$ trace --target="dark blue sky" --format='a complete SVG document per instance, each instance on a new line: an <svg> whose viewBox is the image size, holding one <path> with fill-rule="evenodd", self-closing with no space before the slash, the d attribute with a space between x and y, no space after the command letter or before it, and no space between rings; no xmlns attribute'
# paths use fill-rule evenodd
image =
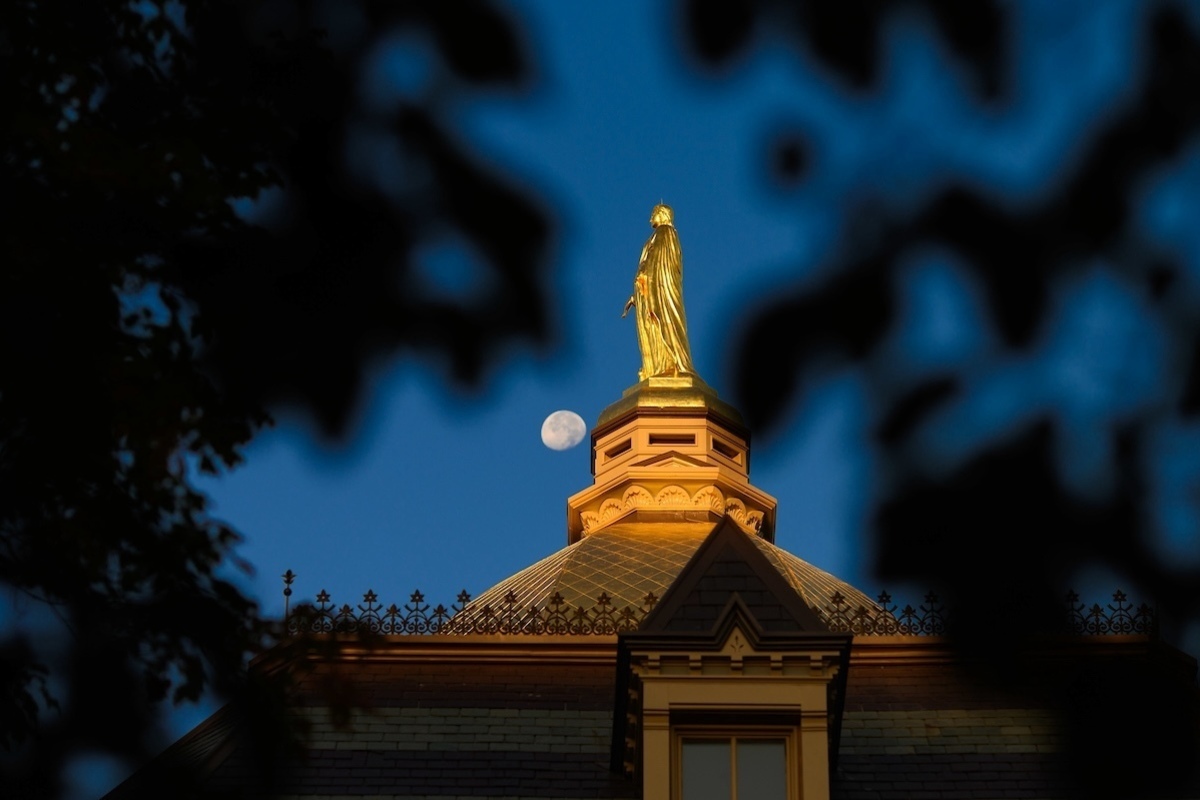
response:
<svg viewBox="0 0 1200 800"><path fill-rule="evenodd" d="M462 588L473 595L566 544L566 498L591 484L587 443L559 452L544 447L538 435L544 417L557 409L573 409L590 424L635 381L639 360L633 321L620 317L655 202L673 205L684 253L684 289L694 361L703 378L730 400L730 345L745 314L774 287L815 272L850 229L850 211L865 199L914 204L947 180L965 181L1014 206L1037 200L1069 166L1096 124L1128 98L1139 76L1138 3L1133 0L1016 0L1015 62L1010 99L992 107L975 100L957 64L922 18L897 19L884 32L884 76L877 90L855 93L819 62L777 45L762 46L721 74L701 78L684 57L677 20L636 1L585 3L511 3L534 54L536 86L530 95L497 95L454 109L477 152L551 203L561 223L552 258L558 342L549 352L513 351L478 395L449 388L438 365L402 357L381 366L350 442L322 443L302 416L287 410L249 447L245 466L203 486L214 499L214 513L246 534L239 551L257 570L245 583L271 615L282 612L281 572L295 570L296 601L328 589L336 602L356 603L369 588L387 605L420 588L431 602L451 603ZM915 258L904 273L903 306L885 351L897 368L919 371L952 364L970 377L964 397L923 432L928 452L952 464L979 442L1050 407L1065 422L1060 454L1061 473L1084 493L1105 483L1109 462L1104 425L1158 401L1155 388L1170 370L1160 326L1139 298L1099 263L1052 299L1059 309L1032 355L1007 352L986 316L978 290L950 255L932 250ZM778 499L777 544L873 594L884 588L870 573L867 507L876 485L866 412L869 387L859 373L847 369L810 388L777 431L754 439L750 480ZM1165 522L1159 552L1184 562L1200 561L1195 496L1200 433L1195 427L1162 430L1152 489ZM1191 257L1181 291L1199 293L1200 147L1183 164L1146 187L1140 205L1150 237ZM376 58L363 90L379 101L437 90L438 66L426 43L401 38ZM451 296L487 291L469 253L450 243L425 253L426 281ZM771 182L767 145L779 130L800 132L810 145L804 178L789 186ZM385 185L403 178L380 141L362 139L351 158ZM176 727L187 729L209 708L179 714ZM1093 585L1119 589L1120 576L1104 575Z"/></svg>
<svg viewBox="0 0 1200 800"><path fill-rule="evenodd" d="M763 47L721 76L701 79L684 58L677 23L632 1L585 8L533 2L516 5L536 57L536 91L530 96L497 96L457 109L476 149L550 201L563 222L552 259L559 342L549 353L513 352L480 394L467 396L449 388L437 366L401 358L383 366L351 440L332 448L315 439L302 417L281 411L279 425L252 444L246 465L209 487L218 513L247 534L241 553L258 568L251 586L270 612L281 609L279 573L293 568L299 598L327 588L338 602L355 602L367 588L398 602L416 587L447 604L462 588L473 594L565 544L565 498L590 484L587 445L556 453L540 444L540 422L554 409L574 409L589 424L637 378L638 354L632 320L619 318L654 202L672 204L685 253L685 293L695 361L704 379L729 398L728 345L745 313L771 287L816 269L852 223L848 210L865 197L914 202L949 178L981 186L1014 204L1038 198L1090 134L1097 116L1118 105L1137 77L1136 3L1018 2L1018 66L1012 99L992 108L974 101L956 64L921 19L898 20L886 32L884 79L878 91L856 94L825 69L784 48ZM980 440L1045 408L1060 408L1068 432L1061 467L1081 487L1104 460L1099 425L1146 402L1166 365L1153 318L1100 264L1053 300L1062 306L1033 356L1005 353L987 319L978 292L948 255L932 251L913 261L900 293L905 303L887 349L898 365L919 371L947 364L973 365L966 398L927 432L928 447L952 462ZM785 427L755 441L751 480L779 499L779 544L870 591L876 588L867 570L864 501L872 490L872 458L863 412L865 385L850 371L817 387L794 408ZM380 52L369 92L380 100L434 90L438 66L422 43L399 39L393 52ZM1186 209L1197 206L1195 167L1148 190L1145 211L1163 237L1196 248ZM766 144L777 129L801 131L812 144L806 177L789 188L770 183ZM470 254L452 244L427 252L427 280L456 297L480 291ZM404 178L389 168L386 147L366 140L357 156L384 182Z"/></svg>

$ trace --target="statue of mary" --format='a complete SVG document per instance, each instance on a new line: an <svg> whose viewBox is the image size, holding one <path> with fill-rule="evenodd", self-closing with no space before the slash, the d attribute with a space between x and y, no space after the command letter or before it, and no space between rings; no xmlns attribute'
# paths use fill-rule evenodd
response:
<svg viewBox="0 0 1200 800"><path fill-rule="evenodd" d="M674 226L672 208L662 203L652 208L650 223L654 230L643 246L631 296L627 302L622 316L635 309L639 347L642 355L642 367L639 371L639 380L660 376L695 375L690 352L682 292L682 253L678 235Z"/></svg>

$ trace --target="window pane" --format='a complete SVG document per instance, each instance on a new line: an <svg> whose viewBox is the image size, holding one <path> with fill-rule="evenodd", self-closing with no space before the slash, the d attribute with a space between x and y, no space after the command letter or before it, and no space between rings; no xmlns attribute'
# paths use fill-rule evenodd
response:
<svg viewBox="0 0 1200 800"><path fill-rule="evenodd" d="M786 800L786 755L784 740L752 740L738 739L737 744L737 799L742 800Z"/></svg>
<svg viewBox="0 0 1200 800"><path fill-rule="evenodd" d="M730 800L730 792L732 784L730 746L730 741L716 741L695 740L682 742L681 800Z"/></svg>

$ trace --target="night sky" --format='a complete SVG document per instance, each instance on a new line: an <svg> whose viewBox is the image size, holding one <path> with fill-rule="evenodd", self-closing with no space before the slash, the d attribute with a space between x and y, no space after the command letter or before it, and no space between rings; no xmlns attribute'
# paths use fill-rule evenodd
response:
<svg viewBox="0 0 1200 800"><path fill-rule="evenodd" d="M557 452L540 440L542 420L559 408L577 412L588 426L637 379L639 356L633 319L621 317L654 203L671 204L684 253L684 292L694 360L703 379L731 402L736 337L753 309L778 286L815 275L855 224L853 210L866 199L914 203L942 181L963 181L1006 203L1034 202L1071 163L1093 122L1121 105L1139 74L1136 28L1141 4L1123 0L1019 1L1011 95L996 106L978 103L960 66L921 17L897 18L882 31L883 75L878 87L858 92L813 58L768 42L721 71L700 71L688 57L677 19L639 2L543 3L510 3L533 55L536 76L532 93L484 98L455 110L477 152L545 200L559 218L551 261L556 342L546 350L511 349L477 394L455 388L438 363L403 355L381 365L347 439L327 442L300 410L275 409L277 424L250 444L245 464L223 478L202 482L215 512L246 536L237 551L256 571L241 581L271 615L283 613L281 573L295 571L293 603L327 590L338 603L356 603L372 589L384 604L403 604L414 589L448 606L462 589L474 595L566 544L566 497L590 485L588 442ZM979 291L951 256L931 249L907 266L885 352L898 367L920 370L955 364L972 377L960 400L934 421L923 441L933 455L951 464L971 448L1049 407L1064 422L1058 464L1068 483L1084 487L1100 479L1108 454L1099 431L1115 417L1156 402L1155 387L1167 369L1162 333L1144 302L1098 264L1058 290L1053 317L1032 354L1006 352L985 312ZM753 431L750 482L779 500L776 544L874 595L886 588L871 574L869 502L879 485L867 403L871 388L860 372L847 367L810 386L773 430ZM1194 424L1164 435L1154 471L1162 556L1193 563L1200 559L1196 506L1200 430ZM1182 286L1195 293L1200 274L1200 148L1193 146L1173 170L1146 186L1138 202L1149 236L1191 258ZM400 41L376 58L377 71L363 88L381 101L425 90L434 69L421 42ZM484 291L472 253L452 246L423 254L426 281L452 298ZM1079 577L1105 593L1122 587L1120 574ZM176 727L184 731L211 710L203 706L179 715ZM776 146L794 135L803 147Z"/></svg>

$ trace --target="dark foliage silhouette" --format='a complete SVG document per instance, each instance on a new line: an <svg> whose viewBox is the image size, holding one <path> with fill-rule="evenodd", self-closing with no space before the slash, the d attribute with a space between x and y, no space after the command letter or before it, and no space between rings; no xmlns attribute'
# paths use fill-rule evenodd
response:
<svg viewBox="0 0 1200 800"><path fill-rule="evenodd" d="M0 762L3 797L55 797L75 756L100 754L138 762L158 747L157 707L210 692L264 709L271 693L250 688L245 661L277 635L232 581L237 532L211 515L188 475L221 472L239 463L241 448L269 419L266 409L289 403L307 409L329 437L346 433L373 357L407 349L446 365L448 378L462 387L478 386L505 347L548 343L551 331L542 275L551 222L536 200L469 150L449 121L454 100L479 91L521 91L533 78L515 22L487 1L446 3L54 0L4 4L0 12L0 95L5 98L0 147L0 580L7 608L0 643ZM474 306L433 298L413 275L424 250L448 244L472 250L491 291ZM429 42L425 81L401 90L363 86L368 63L396 35Z"/></svg>
<svg viewBox="0 0 1200 800"><path fill-rule="evenodd" d="M882 478L871 519L873 570L884 582L936 587L973 622L950 631L961 648L994 668L980 679L998 679L1004 668L1018 669L1026 645L1037 639L1062 592L1085 565L1106 566L1156 603L1168 634L1200 619L1200 569L1173 560L1153 546L1150 477L1154 436L1168 425L1195 422L1200 369L1200 297L1181 284L1192 266L1144 234L1137 215L1139 194L1151 179L1176 166L1200 135L1200 24L1181 4L1147 2L1139 15L1142 62L1134 92L1093 123L1093 129L1036 199L1021 204L1002 201L986 187L930 173L927 194L900 204L871 199L859 203L841 249L789 293L778 288L753 312L730 352L739 403L754 431L772 431L808 388L842 369L865 375ZM988 321L1007 356L1037 354L1044 331L1059 311L1050 301L1056 290L1098 264L1150 308L1167 336L1167 376L1155 390L1156 402L1108 419L1109 480L1083 493L1060 478L1057 452L1062 410L1033 411L1018 428L998 428L965 458L949 465L922 446L922 434L959 401L973 376L963 367L904 370L883 355L897 321L903 269L908 260L932 249L951 254L979 289ZM881 91L881 31L900 14L921 14L962 68L977 101L1003 112L1020 45L1009 37L1015 12L1004 4L935 2L786 3L769 0L739 4L691 0L682 4L692 53L707 67L727 66L769 34L823 65L853 94ZM1075 767L1093 796L1151 796L1182 781L1198 759L1195 675L1090 676L1107 693L1109 718L1083 702L1066 709L1077 732ZM1138 755L1128 770L1099 763L1096 736L1115 728L1137 731ZM783 153L808 150L796 136L768 156L780 180L797 179ZM1171 724L1151 725L1141 716L1156 702Z"/></svg>
<svg viewBox="0 0 1200 800"><path fill-rule="evenodd" d="M477 387L507 346L547 344L553 335L544 271L553 220L534 197L471 151L452 124L454 99L480 91L520 91L534 77L515 21L489 1L337 2L50 0L0 5L0 85L5 102L0 149L0 577L10 622L0 632L0 795L53 798L77 755L96 752L138 762L157 748L157 707L212 692L244 704L264 743L287 742L272 725L287 686L258 684L244 665L278 634L229 580L238 534L210 514L188 471L223 472L280 403L303 406L334 438L348 431L372 359L409 349L445 365L451 381ZM940 183L910 204L864 203L843 248L820 272L824 280L783 291L752 314L736 350L737 402L755 433L767 434L802 390L844 365L867 374L884 474L873 521L878 577L935 586L1000 636L956 628L955 641L994 667L982 680L1020 670L1023 646L1073 570L1089 561L1114 567L1154 599L1169 629L1200 617L1200 570L1170 563L1147 543L1146 457L1162 420L1193 420L1200 411L1200 309L1180 256L1148 242L1134 220L1135 195L1152 174L1173 164L1200 132L1200 37L1193 19L1168 2L1144 5L1144 66L1135 95L1103 120L1036 202L1002 204L978 185ZM961 397L970 377L953 371L900 375L878 359L898 312L898 274L906 258L930 245L955 253L981 289L992 324L1011 353L1030 352L1054 308L1048 298L1085 265L1099 263L1148 300L1167 332L1174 380L1159 388L1159 403L1111 423L1113 478L1105 491L1080 497L1055 471L1056 417L1042 414L999 434L949 470L928 460L918 434ZM769 31L826 64L852 94L878 90L886 25L897 13L925 14L981 102L1002 104L1012 91L1011 10L995 0L866 0L832 3L686 1L679 6L694 53L707 66L727 65ZM1194 685L1194 676L1160 672L1114 675L1081 668L1064 706L1076 730L1077 770L1097 797L1167 787L1196 761L1195 706L1175 703L1166 719L1147 715ZM476 303L453 303L425 291L418 266L428 250L450 244L474 252L491 288ZM417 37L434 56L413 85L378 88L363 83L372 61L393 36ZM785 131L767 158L782 183L801 182L820 155ZM1097 762L1097 735L1115 722L1139 733L1129 770ZM995 617L995 597L1017 598L1016 617Z"/></svg>

